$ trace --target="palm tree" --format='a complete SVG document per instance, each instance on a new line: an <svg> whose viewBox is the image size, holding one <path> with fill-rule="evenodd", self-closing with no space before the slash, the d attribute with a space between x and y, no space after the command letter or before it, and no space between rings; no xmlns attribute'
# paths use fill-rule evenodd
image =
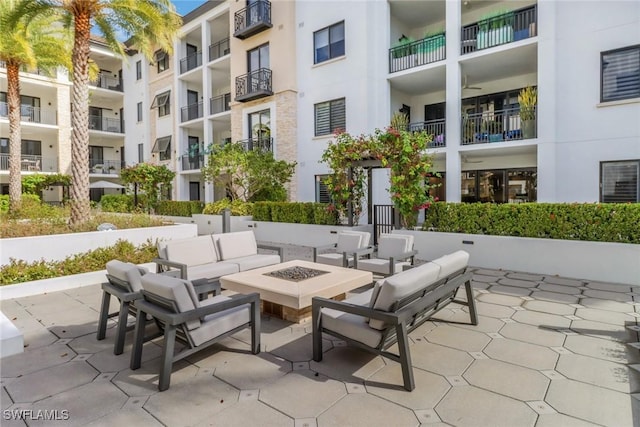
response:
<svg viewBox="0 0 640 427"><path fill-rule="evenodd" d="M24 0L1 0L0 8L0 60L5 62L7 71L7 99L9 118L9 212L14 215L21 207L21 133L20 120L21 116L19 71L23 67L29 69L40 68L46 71L51 71L61 64L70 67L70 34L63 29L57 22L56 16L50 14L30 17L21 12L26 3Z"/></svg>
<svg viewBox="0 0 640 427"><path fill-rule="evenodd" d="M91 28L95 26L115 53L124 58L126 49L124 44L117 39L123 34L129 38L128 43L146 56L149 60L153 60L154 49L158 47L170 53L173 46L173 41L182 22L170 0L24 0L30 3L28 8L31 14L46 14L53 10L61 11L66 14L67 20L73 28L74 36L72 55L73 75L72 104L71 168L72 184L70 193L71 203L71 226L88 220L90 214L89 183L89 148L88 93L90 42Z"/></svg>

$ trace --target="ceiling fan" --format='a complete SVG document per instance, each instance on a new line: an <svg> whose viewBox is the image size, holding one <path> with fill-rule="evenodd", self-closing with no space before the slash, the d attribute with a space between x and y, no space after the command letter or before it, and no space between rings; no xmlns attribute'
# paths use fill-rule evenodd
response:
<svg viewBox="0 0 640 427"><path fill-rule="evenodd" d="M477 163L482 163L483 161L484 160L478 159L469 159L469 157L465 155L461 155L461 162L464 163L470 164Z"/></svg>
<svg viewBox="0 0 640 427"><path fill-rule="evenodd" d="M473 86L469 86L468 81L468 76L466 75L464 75L464 83L462 89L479 90L483 89L481 87Z"/></svg>

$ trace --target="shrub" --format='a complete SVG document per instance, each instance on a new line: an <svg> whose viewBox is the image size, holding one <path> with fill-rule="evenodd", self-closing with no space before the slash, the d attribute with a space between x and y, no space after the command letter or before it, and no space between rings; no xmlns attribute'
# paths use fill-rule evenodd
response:
<svg viewBox="0 0 640 427"><path fill-rule="evenodd" d="M158 215L189 217L193 214L198 214L203 212L204 203L199 201L179 201L166 200L158 202L155 212Z"/></svg>
<svg viewBox="0 0 640 427"><path fill-rule="evenodd" d="M39 196L34 194L26 194L22 193L21 198L22 204L21 209L17 216L24 218L41 217L45 217L52 212L50 205L42 204ZM9 208L9 195L0 195L0 213L7 213Z"/></svg>
<svg viewBox="0 0 640 427"><path fill-rule="evenodd" d="M423 226L424 230L434 229L443 232L542 238L629 243L640 244L640 204L552 204L542 203L502 204L476 203L448 204L444 202L433 203L426 213L426 217Z"/></svg>
<svg viewBox="0 0 640 427"><path fill-rule="evenodd" d="M253 208L253 219L256 221L267 221L293 223L331 225L338 224L338 220L337 211L329 211L329 205L325 204L308 202L304 203L296 202L255 202Z"/></svg>
<svg viewBox="0 0 640 427"><path fill-rule="evenodd" d="M113 212L128 213L134 211L134 202L133 195L127 195L103 195L100 200L101 208L103 212Z"/></svg>
<svg viewBox="0 0 640 427"><path fill-rule="evenodd" d="M208 203L204 208L202 213L210 215L221 215L224 209L230 209L232 216L248 216L252 214L253 208L253 203L245 202L237 199L232 201L225 198L212 203Z"/></svg>
<svg viewBox="0 0 640 427"><path fill-rule="evenodd" d="M258 221L264 221L268 222L272 221L271 214L271 207L272 203L266 202L255 202L253 205L253 220Z"/></svg>

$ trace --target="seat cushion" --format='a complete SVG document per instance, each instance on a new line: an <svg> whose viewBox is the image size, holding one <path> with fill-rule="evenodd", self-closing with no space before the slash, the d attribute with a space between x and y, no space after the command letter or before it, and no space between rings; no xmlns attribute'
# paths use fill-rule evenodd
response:
<svg viewBox="0 0 640 427"><path fill-rule="evenodd" d="M449 254L432 261L432 263L439 265L440 269L439 278L447 277L454 273L468 267L469 255L466 251L459 250L451 254Z"/></svg>
<svg viewBox="0 0 640 427"><path fill-rule="evenodd" d="M226 275L236 273L240 271L237 264L229 262L219 262L215 263L210 263L201 265L193 266L187 268L187 276L189 280L207 279L216 278Z"/></svg>
<svg viewBox="0 0 640 427"><path fill-rule="evenodd" d="M193 238L183 239L168 241L166 247L166 251L168 260L185 264L190 267L192 266L213 263L217 262L218 260L213 244L213 242L209 236L200 236Z"/></svg>
<svg viewBox="0 0 640 427"><path fill-rule="evenodd" d="M405 238L401 238L390 236L384 236L379 239L377 256L378 258L387 259L393 257L397 259L402 254L407 252L407 241Z"/></svg>
<svg viewBox="0 0 640 427"><path fill-rule="evenodd" d="M281 262L280 256L273 254L258 254L254 255L250 255L242 257L234 258L228 261L223 261L226 263L232 263L238 266L240 271L244 271L266 266L277 264Z"/></svg>
<svg viewBox="0 0 640 427"><path fill-rule="evenodd" d="M364 259L358 261L358 269L360 270L369 271L376 274L385 275L389 275L389 263L388 259L372 258L374 259ZM402 271L404 265L409 265L409 262L396 262L394 266L394 274Z"/></svg>
<svg viewBox="0 0 640 427"><path fill-rule="evenodd" d="M325 254L319 254L316 258L316 262L319 263L331 265L341 267L343 266L343 253L327 253ZM353 256L348 256L347 259L349 266L353 265Z"/></svg>
<svg viewBox="0 0 640 427"><path fill-rule="evenodd" d="M365 317L327 308L321 308L321 321L322 327L351 339L357 341L370 347L377 347L381 340L383 334L379 331L370 327Z"/></svg>
<svg viewBox="0 0 640 427"><path fill-rule="evenodd" d="M250 304L246 304L241 306L235 307L221 312L208 315L201 319L201 325L196 329L190 330L189 334L195 346L198 346L227 332L250 322L251 317L250 310ZM206 306L230 300L227 296L219 295L201 302L201 306Z"/></svg>
<svg viewBox="0 0 640 427"><path fill-rule="evenodd" d="M227 260L257 254L257 243L253 231L245 231L243 232L237 232L221 234L217 235L218 247L220 255L222 260Z"/></svg>
<svg viewBox="0 0 640 427"><path fill-rule="evenodd" d="M342 232L338 234L338 239L336 247L336 252L340 253L345 252L354 251L360 248L361 244L362 236L358 234L346 233Z"/></svg>
<svg viewBox="0 0 640 427"><path fill-rule="evenodd" d="M187 312L193 310L199 306L199 300L191 282L177 278L156 274L149 273L143 276L141 281L143 289L148 292L175 302L178 312ZM200 321L196 319L187 322L186 325L189 330L194 329L200 326Z"/></svg>
<svg viewBox="0 0 640 427"><path fill-rule="evenodd" d="M141 280L142 275L146 274L149 272L146 268L130 263L126 263L119 260L110 260L106 265L107 274L108 274L116 278L129 284L130 288L128 291L133 292L138 292L142 289Z"/></svg>

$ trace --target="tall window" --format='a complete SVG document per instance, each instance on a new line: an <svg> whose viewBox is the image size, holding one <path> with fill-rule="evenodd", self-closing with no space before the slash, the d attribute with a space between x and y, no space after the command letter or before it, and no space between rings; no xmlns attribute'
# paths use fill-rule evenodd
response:
<svg viewBox="0 0 640 427"><path fill-rule="evenodd" d="M152 152L159 153L159 160L163 161L171 159L171 136L167 136L165 137L157 138L155 142L153 149L152 147Z"/></svg>
<svg viewBox="0 0 640 427"><path fill-rule="evenodd" d="M329 175L315 175L315 201L318 203L331 203L331 198L325 180Z"/></svg>
<svg viewBox="0 0 640 427"><path fill-rule="evenodd" d="M339 129L345 129L346 125L345 98L344 98L334 100L321 103L315 104L315 136L329 135Z"/></svg>
<svg viewBox="0 0 640 427"><path fill-rule="evenodd" d="M640 45L629 47L601 53L601 102L612 101L640 97Z"/></svg>
<svg viewBox="0 0 640 427"><path fill-rule="evenodd" d="M143 120L142 102L138 102L137 105L137 122L142 122Z"/></svg>
<svg viewBox="0 0 640 427"><path fill-rule="evenodd" d="M142 77L142 61L140 60L136 62L136 80L140 80Z"/></svg>
<svg viewBox="0 0 640 427"><path fill-rule="evenodd" d="M250 139L250 149L259 148L265 151L271 150L270 138L271 138L270 110L268 109L249 114L248 119Z"/></svg>
<svg viewBox="0 0 640 427"><path fill-rule="evenodd" d="M247 52L248 56L248 71L250 72L255 71L261 68L270 68L270 63L269 44L265 44Z"/></svg>
<svg viewBox="0 0 640 427"><path fill-rule="evenodd" d="M155 58L157 69L157 73L160 73L168 69L169 69L169 56L166 52L162 50L158 50L155 54Z"/></svg>
<svg viewBox="0 0 640 427"><path fill-rule="evenodd" d="M600 167L600 201L605 203L609 202L613 203L630 202L640 202L640 187L639 183L640 167L640 160L629 161L601 162Z"/></svg>
<svg viewBox="0 0 640 427"><path fill-rule="evenodd" d="M138 163L140 163L144 162L144 145L145 144L141 143L139 144L138 145Z"/></svg>
<svg viewBox="0 0 640 427"><path fill-rule="evenodd" d="M345 44L344 21L314 32L314 63L320 63L330 59L342 56L345 54Z"/></svg>
<svg viewBox="0 0 640 427"><path fill-rule="evenodd" d="M151 109L158 108L158 117L162 117L170 114L170 91L169 91L156 95L156 96L151 106Z"/></svg>

